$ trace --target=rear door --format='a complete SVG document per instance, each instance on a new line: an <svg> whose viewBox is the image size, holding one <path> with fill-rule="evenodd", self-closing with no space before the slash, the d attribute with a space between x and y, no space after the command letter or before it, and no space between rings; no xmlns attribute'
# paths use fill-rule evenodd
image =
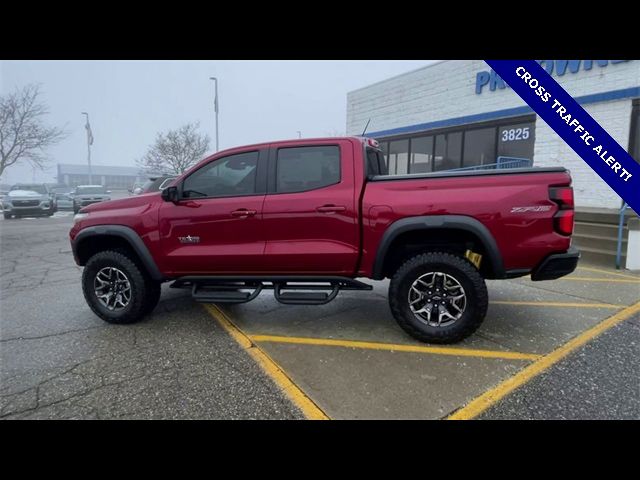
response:
<svg viewBox="0 0 640 480"><path fill-rule="evenodd" d="M177 203L167 202L162 205L159 214L160 234L167 269L176 274L197 274L254 273L261 270L265 241L262 220L262 208L266 187L266 176L267 150L256 149L236 153L213 160L192 173L182 181L178 188L181 197Z"/></svg>
<svg viewBox="0 0 640 480"><path fill-rule="evenodd" d="M268 193L265 199L263 211L263 221L266 239L264 266L270 273L293 274L350 274L356 269L359 247L357 198L354 191L354 155L352 143L347 140L327 140L306 145L301 142L288 146L273 146L269 153Z"/></svg>

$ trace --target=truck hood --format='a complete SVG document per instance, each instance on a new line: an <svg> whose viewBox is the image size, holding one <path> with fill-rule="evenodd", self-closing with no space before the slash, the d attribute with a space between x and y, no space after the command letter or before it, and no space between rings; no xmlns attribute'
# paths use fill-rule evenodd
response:
<svg viewBox="0 0 640 480"><path fill-rule="evenodd" d="M87 206L82 208L82 212L95 212L129 208L146 205L162 201L160 196L160 192L153 192L153 193L138 195L120 199L97 203Z"/></svg>

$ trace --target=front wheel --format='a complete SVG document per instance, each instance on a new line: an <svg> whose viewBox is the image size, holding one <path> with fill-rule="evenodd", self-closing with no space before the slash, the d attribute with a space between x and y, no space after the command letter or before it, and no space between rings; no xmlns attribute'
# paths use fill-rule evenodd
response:
<svg viewBox="0 0 640 480"><path fill-rule="evenodd" d="M128 256L116 251L105 251L96 254L89 259L83 271L82 280L83 293L88 304L95 314L109 323L122 324L134 323L142 318L154 308L159 298L159 284L150 279Z"/></svg>
<svg viewBox="0 0 640 480"><path fill-rule="evenodd" d="M392 277L389 288L389 302L392 313L398 323L409 335L423 342L445 344L458 342L472 334L480 325L484 319L488 306L488 296L485 281L474 266L464 258L453 254L441 252L434 252L415 256L404 263Z"/></svg>
<svg viewBox="0 0 640 480"><path fill-rule="evenodd" d="M12 215L9 213L3 213L4 217L4 219L8 219L7 220L12 218Z"/></svg>

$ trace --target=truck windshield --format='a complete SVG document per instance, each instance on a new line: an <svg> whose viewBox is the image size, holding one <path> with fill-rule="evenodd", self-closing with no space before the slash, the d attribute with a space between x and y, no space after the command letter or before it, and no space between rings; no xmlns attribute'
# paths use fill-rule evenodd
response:
<svg viewBox="0 0 640 480"><path fill-rule="evenodd" d="M94 186L96 187L77 187L76 192L76 194L80 195L87 194L102 194L106 193L104 187L98 186Z"/></svg>

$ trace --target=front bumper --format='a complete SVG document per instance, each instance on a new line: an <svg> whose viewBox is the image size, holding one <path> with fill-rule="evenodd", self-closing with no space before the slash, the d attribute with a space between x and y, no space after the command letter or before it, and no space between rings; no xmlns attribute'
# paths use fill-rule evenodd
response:
<svg viewBox="0 0 640 480"><path fill-rule="evenodd" d="M15 215L35 215L47 213L51 210L50 204L42 204L38 206L26 206L26 207L11 205L3 204L3 212Z"/></svg>
<svg viewBox="0 0 640 480"><path fill-rule="evenodd" d="M571 246L565 253L555 254L550 255L543 260L531 273L531 280L535 281L550 280L556 279L569 274L575 270L580 257L580 251L575 247Z"/></svg>

